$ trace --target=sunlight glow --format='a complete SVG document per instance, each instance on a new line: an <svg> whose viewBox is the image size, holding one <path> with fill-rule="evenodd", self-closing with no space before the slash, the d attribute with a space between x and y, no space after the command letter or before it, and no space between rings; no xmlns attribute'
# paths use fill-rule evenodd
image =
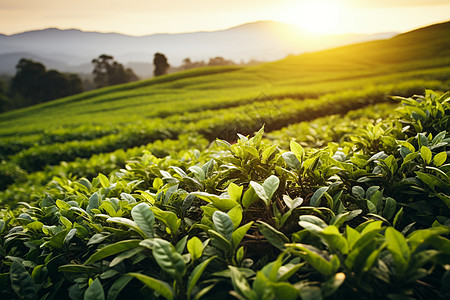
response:
<svg viewBox="0 0 450 300"><path fill-rule="evenodd" d="M339 31L341 22L345 22L344 14L346 13L346 8L342 1L330 0L306 0L304 1L297 1L297 3L290 7L288 7L281 18L286 22L290 23L310 32L315 33L335 33Z"/></svg>

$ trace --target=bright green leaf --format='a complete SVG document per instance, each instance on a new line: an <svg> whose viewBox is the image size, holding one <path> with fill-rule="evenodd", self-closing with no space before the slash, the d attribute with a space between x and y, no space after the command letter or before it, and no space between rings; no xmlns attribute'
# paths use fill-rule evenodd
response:
<svg viewBox="0 0 450 300"><path fill-rule="evenodd" d="M187 242L187 248L193 260L197 260L198 259L202 256L203 250L203 245L201 241L198 237L194 236Z"/></svg>

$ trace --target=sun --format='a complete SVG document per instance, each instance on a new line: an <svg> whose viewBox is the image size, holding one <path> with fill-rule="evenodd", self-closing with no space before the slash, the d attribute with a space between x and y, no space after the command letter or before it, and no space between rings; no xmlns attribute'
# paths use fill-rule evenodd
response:
<svg viewBox="0 0 450 300"><path fill-rule="evenodd" d="M335 33L339 31L340 27L340 23L343 19L342 15L345 8L342 2L338 0L307 0L303 1L297 1L297 3L287 9L283 14L282 18L285 22L290 23L310 32L323 34L328 33Z"/></svg>

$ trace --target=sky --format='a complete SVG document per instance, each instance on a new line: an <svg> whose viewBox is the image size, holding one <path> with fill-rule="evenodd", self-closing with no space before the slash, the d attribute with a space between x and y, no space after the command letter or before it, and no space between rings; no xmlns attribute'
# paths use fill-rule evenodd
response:
<svg viewBox="0 0 450 300"><path fill-rule="evenodd" d="M86 31L115 32L132 35L144 35L158 33L173 33L218 30L260 20L272 20L292 24L310 32L326 34L396 32L403 32L431 24L450 20L450 0L125 0L0 0L0 33L13 34L25 31L54 27L62 29L76 28Z"/></svg>

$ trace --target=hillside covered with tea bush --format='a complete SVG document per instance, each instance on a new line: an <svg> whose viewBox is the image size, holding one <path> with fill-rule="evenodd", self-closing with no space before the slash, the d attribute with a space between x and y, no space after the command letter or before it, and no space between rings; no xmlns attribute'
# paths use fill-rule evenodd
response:
<svg viewBox="0 0 450 300"><path fill-rule="evenodd" d="M216 67L196 69L137 82L105 88L6 113L0 115L0 296L5 299L124 299L135 297L150 299L345 299L447 299L450 295L450 145L450 38L450 23L443 23L399 35L393 38L291 57L275 62L252 67Z"/></svg>

